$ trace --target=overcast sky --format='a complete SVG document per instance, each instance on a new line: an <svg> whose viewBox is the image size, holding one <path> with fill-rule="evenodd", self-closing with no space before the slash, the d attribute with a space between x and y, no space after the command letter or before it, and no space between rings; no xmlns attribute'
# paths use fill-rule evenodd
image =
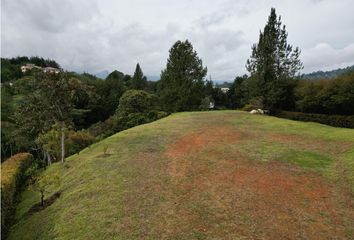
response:
<svg viewBox="0 0 354 240"><path fill-rule="evenodd" d="M329 70L354 64L354 0L281 0L277 1L265 0L133 0L126 1L118 0L1 0L1 57L28 56L40 56L56 60L65 70L83 71L94 73L106 70L111 71L115 69L131 75L138 61L146 75L158 75L165 66L169 49L175 41L189 39L207 67L209 75L218 80L232 80L235 76L246 73L245 63L251 52L251 45L258 40L259 31L264 27L271 7L275 7L287 27L289 43L302 49L301 58L305 65L304 73L319 70Z"/></svg>

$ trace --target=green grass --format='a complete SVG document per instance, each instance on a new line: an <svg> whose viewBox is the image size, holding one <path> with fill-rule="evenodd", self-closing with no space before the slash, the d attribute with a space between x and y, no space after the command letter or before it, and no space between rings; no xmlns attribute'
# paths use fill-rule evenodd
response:
<svg viewBox="0 0 354 240"><path fill-rule="evenodd" d="M319 171L323 170L321 169L326 169L333 163L333 159L330 157L319 153L306 151L292 151L287 154L286 159L290 159L288 161L303 168L308 169Z"/></svg>
<svg viewBox="0 0 354 240"><path fill-rule="evenodd" d="M8 239L237 239L266 237L261 220L254 219L250 212L242 212L238 215L227 215L223 207L217 204L230 196L223 194L216 196L214 191L228 187L228 175L224 178L210 180L210 176L214 176L213 171L227 174L231 167L222 165L227 161L232 162L237 168L239 159L244 159L253 164L287 163L309 174L315 173L338 185L338 189L354 189L354 130L331 127L315 123L305 123L265 116L255 116L244 112L232 111L213 111L211 112L187 112L174 114L158 121L133 128L114 135L83 150L80 154L69 157L63 167L60 163L53 164L43 174L59 171L62 177L61 186L57 189L52 189L48 197L57 191L62 191L62 196L50 206L39 212L28 214L29 209L39 201L39 195L28 190L24 193L16 214L17 222L13 227ZM167 158L166 153L180 139L191 133L202 134L213 128L228 128L232 134L240 132L244 134L237 140L209 133L202 142L185 155ZM182 177L173 177L169 172L171 162L177 159L181 160L176 167L178 171L186 170ZM244 226L246 235L232 231L239 226ZM247 197L258 197L252 192L247 192ZM275 137L281 136L290 140L283 141ZM188 165L183 166L183 159L188 159ZM213 184L219 187L212 191ZM186 148L195 144L191 141ZM108 154L103 155L105 147ZM236 202L239 197L233 196ZM352 226L345 226L351 230Z"/></svg>

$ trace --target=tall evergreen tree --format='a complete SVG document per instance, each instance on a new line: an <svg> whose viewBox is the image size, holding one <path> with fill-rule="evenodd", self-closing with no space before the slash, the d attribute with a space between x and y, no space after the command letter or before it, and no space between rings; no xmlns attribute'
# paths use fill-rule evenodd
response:
<svg viewBox="0 0 354 240"><path fill-rule="evenodd" d="M289 90L289 84L292 85L291 81L296 77L303 66L299 58L300 54L299 47L294 49L291 45L287 43L287 34L285 26L281 22L281 17L277 17L275 9L272 8L268 21L263 31L260 32L258 44L254 44L252 47L252 53L250 59L247 60L246 68L251 73L250 81L254 81L254 88L252 93L253 97L263 97L265 107L271 110L281 107L282 103L285 99Z"/></svg>
<svg viewBox="0 0 354 240"><path fill-rule="evenodd" d="M171 112L198 109L205 94L204 91L204 78L207 73L207 68L203 66L202 61L198 56L191 43L187 39L185 42L177 41L172 47L169 52L169 57L167 61L166 69L161 72L161 79L158 85L157 90L165 109Z"/></svg>
<svg viewBox="0 0 354 240"><path fill-rule="evenodd" d="M131 80L131 88L139 90L144 90L147 86L147 80L143 73L139 64L140 63L137 63L135 71L133 76Z"/></svg>

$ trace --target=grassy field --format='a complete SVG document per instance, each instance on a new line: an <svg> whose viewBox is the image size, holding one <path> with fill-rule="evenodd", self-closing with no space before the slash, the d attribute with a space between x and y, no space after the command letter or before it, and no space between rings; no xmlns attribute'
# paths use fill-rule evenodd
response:
<svg viewBox="0 0 354 240"><path fill-rule="evenodd" d="M61 190L61 195L53 204L38 212L28 211L41 197L36 193L26 190L17 212L17 223L12 229L9 239L352 239L354 232L354 130L336 128L314 123L306 123L233 111L204 112L178 113L155 122L130 129L112 136L82 151L79 155L71 156L64 165L54 164L43 173L59 172L62 177L60 188L51 189L51 194Z"/></svg>

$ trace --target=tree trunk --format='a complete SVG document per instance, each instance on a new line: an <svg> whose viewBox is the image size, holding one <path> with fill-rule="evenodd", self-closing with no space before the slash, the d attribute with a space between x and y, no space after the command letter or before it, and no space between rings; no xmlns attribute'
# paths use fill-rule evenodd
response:
<svg viewBox="0 0 354 240"><path fill-rule="evenodd" d="M44 204L44 192L41 192L41 205L43 208Z"/></svg>
<svg viewBox="0 0 354 240"><path fill-rule="evenodd" d="M47 154L48 165L51 165L52 161L51 160L51 156L49 152L48 151L46 152Z"/></svg>
<svg viewBox="0 0 354 240"><path fill-rule="evenodd" d="M65 132L64 134L65 127L64 122L62 122L61 127L61 162L64 163L65 157L65 142L64 144L65 136Z"/></svg>

